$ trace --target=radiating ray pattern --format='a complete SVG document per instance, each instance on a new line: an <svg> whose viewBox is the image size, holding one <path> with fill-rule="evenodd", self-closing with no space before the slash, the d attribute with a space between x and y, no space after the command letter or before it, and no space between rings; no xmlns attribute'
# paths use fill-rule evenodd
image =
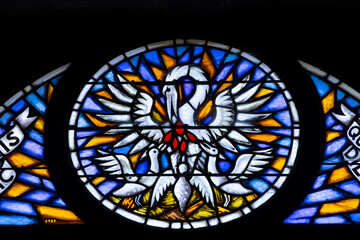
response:
<svg viewBox="0 0 360 240"><path fill-rule="evenodd" d="M267 65L249 54L225 45L199 40L184 40L176 39L147 45L121 55L102 67L84 87L79 96L70 118L68 135L72 161L79 177L92 195L110 210L136 222L163 228L196 228L216 225L236 219L251 212L263 204L277 192L290 174L297 156L300 126L295 105L283 82ZM169 93L176 90L176 95Z"/></svg>
<svg viewBox="0 0 360 240"><path fill-rule="evenodd" d="M360 187L358 174L359 163L357 159L358 146L351 143L350 139L357 136L348 137L353 133L347 131L352 128L349 124L357 122L359 116L360 94L346 84L335 77L315 67L303 62L301 62L314 83L321 101L325 117L326 137L326 144L320 171L310 191L302 203L284 222L291 224L348 224L360 222L360 213L359 209L360 199Z"/></svg>
<svg viewBox="0 0 360 240"><path fill-rule="evenodd" d="M0 225L18 225L41 224L77 224L82 222L67 206L59 196L50 177L45 156L45 148L44 127L47 107L56 86L62 77L62 73L68 68L69 64L61 67L47 74L26 87L17 93L3 104L0 108L0 146L1 155L0 216Z"/></svg>

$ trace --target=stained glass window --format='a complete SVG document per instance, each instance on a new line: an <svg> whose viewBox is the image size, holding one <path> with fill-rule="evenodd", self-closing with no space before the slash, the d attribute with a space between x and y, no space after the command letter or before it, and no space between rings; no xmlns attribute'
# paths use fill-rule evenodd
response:
<svg viewBox="0 0 360 240"><path fill-rule="evenodd" d="M298 156L304 149L301 134L305 127L299 112L302 103L294 100L295 93L288 89L289 79L283 79L266 63L251 54L229 46L209 41L189 39L178 39L154 43L126 52L108 62L81 86L80 91L73 87L76 100L66 107L68 112L61 113L66 119L66 130L60 133L66 137L59 148L66 150L67 158L61 159L65 174L75 172L76 188L86 195L85 201L95 201L104 214L149 226L171 229L188 229L210 227L244 218L271 206L287 185L297 166L303 159ZM69 70L69 63L49 73L25 87L0 105L0 225L84 224L75 206L57 186L71 183L58 183L54 164L47 153L49 145L46 124L53 99L59 100L65 96L53 96L61 81L69 81L63 74ZM339 79L307 63L299 62L312 81L322 107L325 140L320 169L312 185L299 206L289 202L292 212L282 220L282 224L351 224L360 222L359 118L360 94ZM77 198L79 192L69 192ZM66 85L77 85L71 81Z"/></svg>
<svg viewBox="0 0 360 240"><path fill-rule="evenodd" d="M297 156L299 131L298 114L290 94L281 80L267 65L249 54L222 44L197 40L178 40L151 44L125 53L112 60L97 72L80 93L69 120L68 141L71 159L79 177L91 195L112 212L136 222L163 228L197 228L217 225L249 214L270 199L281 187L290 173Z"/></svg>

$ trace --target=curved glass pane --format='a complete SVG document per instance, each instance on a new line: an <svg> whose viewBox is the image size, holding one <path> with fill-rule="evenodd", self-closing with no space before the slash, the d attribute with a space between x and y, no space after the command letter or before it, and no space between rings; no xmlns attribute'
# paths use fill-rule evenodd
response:
<svg viewBox="0 0 360 240"><path fill-rule="evenodd" d="M267 65L249 54L222 44L198 40L178 40L150 44L128 52L112 60L98 71L84 86L75 104L69 121L68 140L72 161L77 174L93 197L110 210L132 221L162 228L196 228L216 225L242 217L267 202L282 186L289 175L296 159L298 148L299 126L296 108L285 85Z"/></svg>

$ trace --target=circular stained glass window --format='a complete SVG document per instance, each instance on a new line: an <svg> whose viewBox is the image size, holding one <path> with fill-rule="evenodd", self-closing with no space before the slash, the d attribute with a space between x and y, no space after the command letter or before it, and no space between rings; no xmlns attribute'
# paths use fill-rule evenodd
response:
<svg viewBox="0 0 360 240"><path fill-rule="evenodd" d="M207 41L178 39L154 43L126 52L107 63L86 83L78 97L69 121L68 140L73 166L88 192L100 203L112 212L131 221L162 228L183 229L213 226L246 216L276 195L290 174L298 152L299 125L297 111L290 95L281 79L262 61L245 52L225 45Z"/></svg>

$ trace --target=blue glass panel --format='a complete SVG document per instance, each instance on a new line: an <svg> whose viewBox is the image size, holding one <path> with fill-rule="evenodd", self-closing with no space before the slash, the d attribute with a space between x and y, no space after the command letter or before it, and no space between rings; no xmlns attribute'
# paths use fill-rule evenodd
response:
<svg viewBox="0 0 360 240"><path fill-rule="evenodd" d="M281 93L280 93L275 96L263 107L258 110L259 111L269 112L273 111L277 111L282 110L287 108L287 103L284 97Z"/></svg>
<svg viewBox="0 0 360 240"><path fill-rule="evenodd" d="M24 140L19 147L20 151L33 157L43 160L44 158L44 147L41 145L29 139L24 139Z"/></svg>
<svg viewBox="0 0 360 240"><path fill-rule="evenodd" d="M278 87L276 83L270 82L265 82L263 85L263 87L268 88L266 89L278 90ZM268 81L268 79L271 80L273 79L267 78Z"/></svg>
<svg viewBox="0 0 360 240"><path fill-rule="evenodd" d="M322 175L321 175L317 177L313 186L313 189L317 189L321 187L325 181L326 180L326 176L328 175L324 174Z"/></svg>
<svg viewBox="0 0 360 240"><path fill-rule="evenodd" d="M84 167L89 165L93 163L91 160L87 159L82 159L81 161L81 165L84 166Z"/></svg>
<svg viewBox="0 0 360 240"><path fill-rule="evenodd" d="M354 214L349 214L350 219L354 222L359 223L360 223L360 213L352 213Z"/></svg>
<svg viewBox="0 0 360 240"><path fill-rule="evenodd" d="M148 52L144 54L145 59L149 62L160 67L162 67L162 64L160 56L159 56L157 51L155 49L154 51Z"/></svg>
<svg viewBox="0 0 360 240"><path fill-rule="evenodd" d="M343 131L344 129L343 125L339 124L335 125L332 127L332 130L339 131Z"/></svg>
<svg viewBox="0 0 360 240"><path fill-rule="evenodd" d="M105 79L109 81L110 82L117 82L117 80L116 80L113 72L111 71L109 71L109 72L105 74ZM99 80L98 83L99 81L99 83L103 81Z"/></svg>
<svg viewBox="0 0 360 240"><path fill-rule="evenodd" d="M292 140L290 138L287 137L283 138L282 138L275 142L278 144L286 147L290 147Z"/></svg>
<svg viewBox="0 0 360 240"><path fill-rule="evenodd" d="M46 84L44 85L43 85L36 90L36 91L39 95L41 97L45 100L47 97L47 91L48 85Z"/></svg>
<svg viewBox="0 0 360 240"><path fill-rule="evenodd" d="M4 133L7 131L1 127L0 128L0 136Z"/></svg>
<svg viewBox="0 0 360 240"><path fill-rule="evenodd" d="M0 123L4 126L8 125L8 124L13 117L14 116L11 112L7 112L3 114L0 118Z"/></svg>
<svg viewBox="0 0 360 240"><path fill-rule="evenodd" d="M329 217L322 217L315 219L314 223L317 224L343 224L350 223L350 222L341 216L331 216Z"/></svg>
<svg viewBox="0 0 360 240"><path fill-rule="evenodd" d="M265 78L265 74L261 69L257 68L256 69L253 76L252 80L255 81L257 81L263 78L264 76Z"/></svg>
<svg viewBox="0 0 360 240"><path fill-rule="evenodd" d="M178 61L178 63L183 63L181 64L189 63L190 61L190 51L186 52Z"/></svg>
<svg viewBox="0 0 360 240"><path fill-rule="evenodd" d="M62 75L58 76L51 80L52 84L56 86L61 78L62 78Z"/></svg>
<svg viewBox="0 0 360 240"><path fill-rule="evenodd" d="M338 166L334 165L321 165L320 169L320 173L334 169Z"/></svg>
<svg viewBox="0 0 360 240"><path fill-rule="evenodd" d="M39 223L37 222L39 221L35 218L25 216L13 215L1 215L0 218L0 225L31 225Z"/></svg>
<svg viewBox="0 0 360 240"><path fill-rule="evenodd" d="M219 166L219 170L224 173L225 172L229 171L230 167L231 169L232 164L226 161L219 161L218 166Z"/></svg>
<svg viewBox="0 0 360 240"><path fill-rule="evenodd" d="M77 127L79 128L94 127L94 126L90 121L90 120L81 113L80 112L77 123Z"/></svg>
<svg viewBox="0 0 360 240"><path fill-rule="evenodd" d="M188 46L179 46L175 48L177 49L176 50L177 56L180 56L187 50Z"/></svg>
<svg viewBox="0 0 360 240"><path fill-rule="evenodd" d="M289 152L289 149L281 147L279 147L276 152L277 155L286 156L288 156Z"/></svg>
<svg viewBox="0 0 360 240"><path fill-rule="evenodd" d="M66 207L66 205L64 201L60 198L58 198L56 199L51 202L50 201L50 205L60 207Z"/></svg>
<svg viewBox="0 0 360 240"><path fill-rule="evenodd" d="M264 181L261 179L255 178L249 181L249 186L254 189L254 190L258 192L263 193L269 188L269 185Z"/></svg>
<svg viewBox="0 0 360 240"><path fill-rule="evenodd" d="M222 50L212 49L210 47L209 51L211 54L216 67L218 68L220 63L221 63L226 53L226 52Z"/></svg>
<svg viewBox="0 0 360 240"><path fill-rule="evenodd" d="M326 114L325 119L326 127L328 128L332 126L336 121L331 114Z"/></svg>
<svg viewBox="0 0 360 240"><path fill-rule="evenodd" d="M168 47L170 48L166 48L162 49L164 52L173 57L175 57L175 51L173 47Z"/></svg>
<svg viewBox="0 0 360 240"><path fill-rule="evenodd" d="M227 78L235 63L229 63L231 64L227 64L223 66L221 70L220 70L218 75L216 76L215 80L218 81L225 80Z"/></svg>
<svg viewBox="0 0 360 240"><path fill-rule="evenodd" d="M54 192L56 191L55 187L52 182L46 179L42 179L44 185L46 189L51 190L49 191L54 191Z"/></svg>
<svg viewBox="0 0 360 240"><path fill-rule="evenodd" d="M96 152L94 148L90 148L88 149L79 151L79 154L80 158L87 158L91 157L96 156Z"/></svg>
<svg viewBox="0 0 360 240"><path fill-rule="evenodd" d="M0 199L0 210L8 212L22 214L34 216L37 215L36 211L35 211L30 203L24 202L8 199Z"/></svg>
<svg viewBox="0 0 360 240"><path fill-rule="evenodd" d="M48 202L55 194L55 193L42 190L38 189L37 189L22 195L20 199L27 201L39 203L44 204Z"/></svg>
<svg viewBox="0 0 360 240"><path fill-rule="evenodd" d="M150 163L149 165L149 160L146 160L142 161L137 164L136 173L139 174L145 174L149 169Z"/></svg>
<svg viewBox="0 0 360 240"><path fill-rule="evenodd" d="M98 188L100 191L101 192L105 195L112 191L112 190L121 186L123 184L117 181L107 180L103 182L98 187Z"/></svg>
<svg viewBox="0 0 360 240"><path fill-rule="evenodd" d="M79 138L87 137L96 135L100 133L101 131L102 133L102 130L98 130L86 131L78 131L80 130L76 131L76 137Z"/></svg>
<svg viewBox="0 0 360 240"><path fill-rule="evenodd" d="M88 175L90 176L99 174L100 172L96 167L95 165L90 165L86 167L85 166L84 170L87 176Z"/></svg>
<svg viewBox="0 0 360 240"><path fill-rule="evenodd" d="M335 155L335 156L328 158L323 161L323 163L329 163L334 164L341 163L343 160L341 156L339 155Z"/></svg>
<svg viewBox="0 0 360 240"><path fill-rule="evenodd" d="M24 183L28 185L39 187L42 187L42 183L39 177L26 173L20 173L18 176L18 181Z"/></svg>
<svg viewBox="0 0 360 240"><path fill-rule="evenodd" d="M242 60L244 61L241 61L237 67L236 72L236 78L241 78L245 76L245 74L247 74L251 69L254 65L250 62L246 60Z"/></svg>
<svg viewBox="0 0 360 240"><path fill-rule="evenodd" d="M195 46L193 49L193 56L196 57L201 54L203 53L203 47L199 46Z"/></svg>
<svg viewBox="0 0 360 240"><path fill-rule="evenodd" d="M269 128L266 128L266 131L272 133L280 135L289 136L293 135L292 134L292 129L275 128L271 129Z"/></svg>
<svg viewBox="0 0 360 240"><path fill-rule="evenodd" d="M128 154L128 153L132 147L134 145L132 144L129 145L124 147L114 149L114 152L118 154Z"/></svg>
<svg viewBox="0 0 360 240"><path fill-rule="evenodd" d="M21 110L25 109L25 108L27 105L25 101L21 99L22 100L17 101L12 107L11 110L13 110L15 112L21 111Z"/></svg>
<svg viewBox="0 0 360 240"><path fill-rule="evenodd" d="M29 129L27 132L27 134L31 139L36 141L37 142L41 144L44 144L44 139L43 134L40 133L32 129Z"/></svg>
<svg viewBox="0 0 360 240"><path fill-rule="evenodd" d="M360 104L360 103L350 96L348 96L348 97L343 100L349 105L349 106L354 108L359 106Z"/></svg>
<svg viewBox="0 0 360 240"><path fill-rule="evenodd" d="M329 84L325 83L324 81L320 79L316 76L314 75L312 75L310 76L314 83L319 95L321 96L319 97L322 97L329 92L330 88Z"/></svg>
<svg viewBox="0 0 360 240"><path fill-rule="evenodd" d="M342 189L348 192L357 196L360 195L360 187L359 182L358 182L355 180L350 180L352 181L345 182L338 185L337 186Z"/></svg>
<svg viewBox="0 0 360 240"><path fill-rule="evenodd" d="M105 108L101 107L102 105L95 99L91 96L88 96L84 102L83 107L82 105L82 110L84 110L96 113L111 113L110 111Z"/></svg>
<svg viewBox="0 0 360 240"><path fill-rule="evenodd" d="M152 82L155 82L156 80L152 73L151 72L148 68L143 61L140 61L139 70L138 68L139 72L144 80Z"/></svg>
<svg viewBox="0 0 360 240"><path fill-rule="evenodd" d="M317 211L318 207L316 206L314 207L310 207L296 210L283 222L286 223L294 224L305 223L310 223L310 219Z"/></svg>
<svg viewBox="0 0 360 240"><path fill-rule="evenodd" d="M81 138L83 139L78 139L77 142L77 146L80 148L82 148L85 143L88 142L89 138Z"/></svg>
<svg viewBox="0 0 360 240"><path fill-rule="evenodd" d="M237 155L229 151L223 150L223 152L229 159L234 160L237 156Z"/></svg>
<svg viewBox="0 0 360 240"><path fill-rule="evenodd" d="M341 137L343 138L338 138L338 139L331 142L327 144L326 143L325 152L325 157L327 157L333 154L340 152L342 148L343 148L347 141L345 137Z"/></svg>
<svg viewBox="0 0 360 240"><path fill-rule="evenodd" d="M235 54L231 54L231 53L227 55L224 62L225 63L237 60L239 57L239 56Z"/></svg>
<svg viewBox="0 0 360 240"><path fill-rule="evenodd" d="M149 86L155 95L160 95L161 94L161 90L159 86L157 85L151 85Z"/></svg>
<svg viewBox="0 0 360 240"><path fill-rule="evenodd" d="M279 172L272 169L268 169L264 172L264 176L262 176L262 180L263 179L269 182L269 183L273 183L278 177L279 176ZM268 176L265 175L268 174Z"/></svg>
<svg viewBox="0 0 360 240"><path fill-rule="evenodd" d="M344 92L340 90L336 90L336 97L337 101L339 101L343 99L345 95L345 93Z"/></svg>
<svg viewBox="0 0 360 240"><path fill-rule="evenodd" d="M40 97L38 97L35 93L31 93L25 97L28 102L44 116L45 114L46 109L46 105Z"/></svg>
<svg viewBox="0 0 360 240"><path fill-rule="evenodd" d="M129 72L131 73L136 72L134 70L128 61L125 61L121 63L116 67L117 69L118 70L122 72Z"/></svg>
<svg viewBox="0 0 360 240"><path fill-rule="evenodd" d="M168 168L170 164L170 161L168 155L165 153L164 152L161 156L161 166L163 170Z"/></svg>
<svg viewBox="0 0 360 240"><path fill-rule="evenodd" d="M334 189L326 189L324 190L319 191L312 193L310 193L305 199L304 203L307 204L318 203L331 201L340 199L344 197L344 195L338 191L337 191Z"/></svg>
<svg viewBox="0 0 360 240"><path fill-rule="evenodd" d="M133 65L133 66L137 68L139 60L139 55L135 56L130 59L130 61Z"/></svg>

